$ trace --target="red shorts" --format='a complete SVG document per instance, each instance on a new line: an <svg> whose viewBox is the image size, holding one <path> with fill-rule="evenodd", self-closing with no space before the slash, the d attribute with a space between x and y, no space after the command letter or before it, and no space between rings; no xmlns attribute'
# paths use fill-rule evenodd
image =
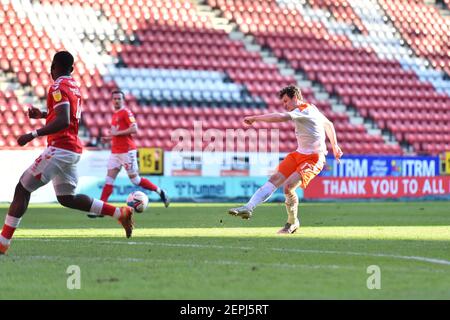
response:
<svg viewBox="0 0 450 320"><path fill-rule="evenodd" d="M302 182L300 187L304 189L314 177L318 175L321 171L325 163L325 154L313 154L305 155L296 151L288 154L284 160L278 165L277 171L284 175L287 179L292 173L297 172L302 176Z"/></svg>

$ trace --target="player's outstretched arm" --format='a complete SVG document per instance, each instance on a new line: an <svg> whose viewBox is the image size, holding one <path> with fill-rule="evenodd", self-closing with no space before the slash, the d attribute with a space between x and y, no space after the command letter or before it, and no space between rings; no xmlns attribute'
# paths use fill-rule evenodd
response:
<svg viewBox="0 0 450 320"><path fill-rule="evenodd" d="M325 131L329 140L330 140L335 158L338 162L339 163L341 156L342 158L343 153L339 146L337 142L337 138L334 126L332 122L327 119L324 123L324 125Z"/></svg>
<svg viewBox="0 0 450 320"><path fill-rule="evenodd" d="M270 114L266 114L254 116L248 116L244 118L244 123L252 126L253 122L266 122L270 123L279 122L283 122L291 120L290 114L286 113L272 113Z"/></svg>
<svg viewBox="0 0 450 320"><path fill-rule="evenodd" d="M44 136L56 133L67 128L70 124L70 114L69 116L70 106L68 102L60 105L55 108L55 112L56 116L55 119L43 127L26 134L20 136L17 141L20 146L24 146L35 138L39 136Z"/></svg>

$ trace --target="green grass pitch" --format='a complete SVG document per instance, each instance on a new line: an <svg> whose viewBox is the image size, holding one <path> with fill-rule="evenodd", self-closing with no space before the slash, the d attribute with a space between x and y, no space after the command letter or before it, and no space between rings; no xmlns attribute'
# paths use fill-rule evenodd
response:
<svg viewBox="0 0 450 320"><path fill-rule="evenodd" d="M55 205L31 205L16 233L8 256L0 256L0 299L450 299L450 214L448 202L411 202L359 203L301 203L299 210L303 226L295 235L277 235L276 231L286 222L286 212L283 204L265 204L257 209L253 218L247 221L225 214L231 204L173 204L168 210L157 204L151 204L146 212L136 215L137 226L131 239L126 239L122 228L112 218L90 219L84 214ZM67 268L72 265L80 266L81 273L81 289L69 290L67 286ZM366 269L373 264L380 268L380 289L368 290L367 281L372 274ZM2 222L8 206L1 205L0 216Z"/></svg>

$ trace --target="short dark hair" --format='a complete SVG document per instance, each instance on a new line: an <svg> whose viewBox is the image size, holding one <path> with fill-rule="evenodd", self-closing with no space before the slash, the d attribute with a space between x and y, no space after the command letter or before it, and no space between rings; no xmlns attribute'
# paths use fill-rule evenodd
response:
<svg viewBox="0 0 450 320"><path fill-rule="evenodd" d="M290 85L285 87L279 91L278 95L280 99L285 95L292 99L295 95L298 99L303 100L302 94L300 89L294 85Z"/></svg>
<svg viewBox="0 0 450 320"><path fill-rule="evenodd" d="M117 94L121 94L124 99L125 97L125 95L123 91L119 90L115 90L111 92L111 95Z"/></svg>
<svg viewBox="0 0 450 320"><path fill-rule="evenodd" d="M55 54L53 58L53 62L58 66L65 71L71 71L73 67L74 61L74 57L67 51L60 51Z"/></svg>

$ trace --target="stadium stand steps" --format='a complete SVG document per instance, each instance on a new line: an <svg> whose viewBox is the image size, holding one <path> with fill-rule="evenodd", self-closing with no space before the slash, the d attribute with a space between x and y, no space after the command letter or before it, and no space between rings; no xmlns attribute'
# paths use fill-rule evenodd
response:
<svg viewBox="0 0 450 320"><path fill-rule="evenodd" d="M234 28L234 26L229 24L228 20L221 17L220 14L220 10L214 10L209 6L208 6L206 2L202 0L192 0L192 2L197 9L197 13L198 12L200 16L204 16L208 18L212 23L213 27L218 30L222 30L228 33L232 32Z"/></svg>
<svg viewBox="0 0 450 320"><path fill-rule="evenodd" d="M158 73L165 68L179 77L182 70L194 71L193 79L203 73L219 75L220 81L183 82L188 85L184 98L175 87L165 92L165 87L175 85L166 74L146 81L161 84L163 88L156 87L149 95L148 88L135 86L135 81L143 83L139 77L130 77L131 89L127 96L127 104L136 114L142 134L137 138L141 146L160 146L169 150L168 132L175 128L190 128L194 119L205 120L208 126L242 128L242 116L267 110L279 110L280 106L275 94L280 87L293 82L300 84L307 99L316 104L336 123L347 153L383 153L385 149L395 153L402 153L402 149L394 150L379 137L368 134L372 126L371 117L378 116L376 123L385 135L391 135L399 141L413 142L415 151L435 153L443 148L444 139L438 148L430 148L435 133L428 123L431 119L427 113L415 112L412 95L384 101L384 94L397 94L387 82L391 76L380 76L378 70L404 74L404 78L392 76L399 88L398 94L425 93L431 100L430 108L440 112L432 115L439 118L439 129L450 115L445 105L431 91L413 78L414 72L400 71L397 50L402 48L389 45L390 37L379 48L388 47L387 54L396 57L389 61L375 59L374 55L363 56L368 61L352 60L357 69L331 72L327 68L347 66L346 62L335 58L353 58L354 49L362 45L370 48L371 42L379 38L369 38L364 18L374 21L373 17L355 14L358 9L367 9L365 4L352 0L308 0L308 4L321 2L333 6L332 16L341 19L336 22L323 10L311 9L299 10L296 18L278 10L287 4L303 6L302 2L286 0L255 2L256 7L243 13L242 26L234 17L235 12L209 7L215 1L185 0L156 1L152 7L140 6L137 1L119 1L87 2L79 0L45 0L25 5L21 2L2 4L7 14L0 15L5 23L0 35L3 44L0 65L4 71L12 65L21 87L16 94L29 93L22 85L32 82L35 96L42 97L49 82L48 67L49 55L61 46L81 50L75 75L82 83L84 104L83 120L93 137L110 126L107 120L112 111L110 97L111 90L121 87L116 81L127 82L125 73L111 80L104 71L110 64L117 69L150 69ZM300 59L309 63L308 59L318 62L313 65L323 68L304 74L294 73L290 59L283 61L276 47L264 43L256 29L264 25L273 31L273 37L281 42L285 41L283 28L295 27L289 34L315 35L322 38L322 42L308 38L303 45L312 48L315 56L307 55ZM351 85L341 97L346 105L332 97L336 84L323 82L321 76ZM287 135L288 126L282 126L282 147L285 152L295 147L295 139ZM349 121L354 101L358 101L358 110L365 119L354 117L353 124ZM213 96L209 85L221 85L225 96ZM252 102L247 98L239 98L238 105L233 102L233 94L251 97ZM239 3L238 11L254 2L246 0ZM5 100L15 101L15 94L8 91ZM262 21L253 15L258 11L266 15ZM202 89L200 93L189 89L189 83ZM65 23L72 28L55 33ZM325 92L311 80L324 84ZM417 128L424 129L424 135L414 133ZM328 41L339 45L324 48ZM353 45L348 39L364 40ZM23 122L25 117L21 113L16 120ZM19 127L7 126L15 133ZM226 1L227 6L238 1ZM15 114L8 110L8 117ZM333 58L333 64L326 63ZM225 98L231 96L231 103ZM295 25L300 21L304 26ZM88 18L90 23L83 23Z"/></svg>
<svg viewBox="0 0 450 320"><path fill-rule="evenodd" d="M450 0L439 0L440 4L441 2L443 6L447 11L448 9L448 13L450 13Z"/></svg>
<svg viewBox="0 0 450 320"><path fill-rule="evenodd" d="M424 0L425 4L432 5L437 9L442 16L446 17L450 17L450 0Z"/></svg>
<svg viewBox="0 0 450 320"><path fill-rule="evenodd" d="M434 68L450 74L450 57L448 54L448 15L446 10L442 10L433 3L421 1L412 1L400 0L396 1L378 0L386 16L397 29L405 41L417 55L428 60L430 65Z"/></svg>
<svg viewBox="0 0 450 320"><path fill-rule="evenodd" d="M153 93L148 96L137 99L140 105L144 107L152 105L155 106L161 106L176 107L180 106L208 108L212 107L219 108L232 108L236 107L241 108L252 108L263 109L267 108L265 102L260 99L254 98L247 94L243 94L239 99L229 99L228 101L223 99L214 99L213 97L202 94L194 95L188 97L168 91L163 92Z"/></svg>
<svg viewBox="0 0 450 320"><path fill-rule="evenodd" d="M416 114L421 100L426 101L429 108L439 110L442 118L447 116L447 99L443 93L437 93L431 85L425 81L418 81L418 75L413 71L403 69L399 62L397 40L385 33L386 25L370 25L373 20L367 14L366 1L361 9L359 1L350 1L358 10L362 9L362 16L372 29L372 34L355 39L347 33L341 37L342 31L348 32L348 25L333 24L323 11L306 9L304 4L290 0L267 3L267 8L261 10L261 2L251 1L237 1L208 0L220 7L226 14L240 21L243 29L258 37L258 41L270 45L277 57L285 57L295 64L295 68L304 69L312 80L316 79L325 84L326 90L331 93L336 92L342 97L347 105L355 104L364 116L371 114L381 128L387 128L394 131L395 138L399 141L406 141L413 144L415 152L436 154L447 147L449 141L445 140L438 145L417 143L417 138L427 141L431 141L429 136L424 136L423 132L435 130L428 125L423 116L429 118L427 114ZM248 24L247 21L271 21L270 26ZM288 7L292 10L294 5L298 10L290 13L291 17L287 18L282 8ZM439 128L445 123L440 120ZM434 75L439 73L432 69ZM418 134L417 127L422 128ZM383 36L379 38L380 30ZM405 121L412 121L408 125ZM325 1L330 4L334 1ZM386 39L394 44L387 43ZM320 33L320 39L316 36ZM357 17L353 11L353 16Z"/></svg>
<svg viewBox="0 0 450 320"><path fill-rule="evenodd" d="M400 147L393 135L388 133L382 134L382 131L377 127L375 122L370 119L361 117L354 107L351 111L337 98L330 101L330 96L319 81L312 81L308 78L307 74L298 69L294 69L287 60L275 55L270 47L257 42L254 36L250 34L242 32L239 27L233 19L229 19L229 24L232 26L230 36L233 39L239 39L244 43L247 50L258 52L263 59L267 63L276 65L281 74L286 75L294 76L300 88L306 89L311 93L307 95L307 99L311 97L313 103L322 102L329 107L334 114L342 114L350 124L357 126L363 125L365 130L364 134L368 135L390 147L399 151ZM209 5L207 0L195 0L203 5ZM382 148L383 152L392 152ZM210 10L217 10L212 5ZM221 10L222 15L224 14Z"/></svg>

